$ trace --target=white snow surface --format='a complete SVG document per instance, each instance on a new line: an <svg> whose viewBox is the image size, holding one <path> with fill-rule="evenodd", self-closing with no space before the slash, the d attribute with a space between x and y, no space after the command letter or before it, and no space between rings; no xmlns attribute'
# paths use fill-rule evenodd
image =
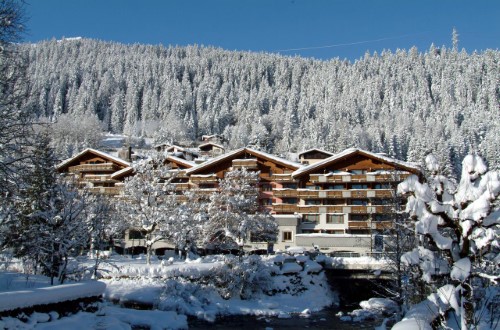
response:
<svg viewBox="0 0 500 330"><path fill-rule="evenodd" d="M30 305L37 302L45 303L69 298L58 291L66 287L73 293L92 295L103 290L106 284L104 296L107 301L96 314L83 312L59 319L58 313L33 314L27 324L13 318L2 318L0 327L26 329L93 329L97 328L114 329L130 329L130 327L143 327L153 329L187 329L187 314L213 322L217 316L230 315L254 315L287 317L292 313L314 312L336 303L337 298L330 289L324 272L316 273L323 268L316 261L300 257L300 265L295 257L289 255L262 257L262 263L266 266L246 274L253 277L258 281L264 274L273 274L270 289L275 290L276 294L271 295L257 293L245 299L238 295L227 298L222 297L215 288L201 285L197 280L209 277L216 278L221 269L227 268L227 262L240 267L234 262L237 258L230 259L220 256L214 256L190 260L173 260L163 263L155 259L151 265L147 265L144 258L134 259L113 255L100 265L100 273L107 277L89 284L85 282L45 288L38 287L47 284L33 276L33 290L23 290L30 299ZM4 273L0 273L0 288L5 291L20 290L24 276L20 276L17 281L9 280ZM111 302L121 305L129 303L142 304L158 310L133 310L112 305ZM286 260L281 269L275 263L281 258ZM37 291L49 292L39 298L32 292ZM2 293L7 296L19 295L19 291ZM288 269L294 268L294 275L286 275Z"/></svg>
<svg viewBox="0 0 500 330"><path fill-rule="evenodd" d="M30 290L14 291L0 292L0 311L5 311L34 306L61 302L80 299L81 298L99 296L103 294L106 286L103 282L97 281L90 281L71 284L59 285L46 287L36 288Z"/></svg>
<svg viewBox="0 0 500 330"><path fill-rule="evenodd" d="M457 280L461 282L465 281L469 276L471 271L471 263L470 259L467 257L456 261L453 265L450 275L453 280Z"/></svg>

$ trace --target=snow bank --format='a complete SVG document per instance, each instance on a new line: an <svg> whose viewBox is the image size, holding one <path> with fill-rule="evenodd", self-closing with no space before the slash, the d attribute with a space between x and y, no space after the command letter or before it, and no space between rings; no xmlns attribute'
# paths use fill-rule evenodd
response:
<svg viewBox="0 0 500 330"><path fill-rule="evenodd" d="M114 329L147 328L152 330L171 329L188 329L187 317L170 311L146 310L137 310L117 308L117 307L106 306L96 314L81 312L77 314L47 323L37 324L35 329L61 330L72 329L72 330L103 329ZM11 324L13 320L8 320Z"/></svg>
<svg viewBox="0 0 500 330"><path fill-rule="evenodd" d="M56 303L90 297L101 296L104 292L106 287L105 283L97 281L91 281L87 282L82 282L74 284L70 284L46 287L29 290L4 292L0 293L0 311L6 311L35 306Z"/></svg>

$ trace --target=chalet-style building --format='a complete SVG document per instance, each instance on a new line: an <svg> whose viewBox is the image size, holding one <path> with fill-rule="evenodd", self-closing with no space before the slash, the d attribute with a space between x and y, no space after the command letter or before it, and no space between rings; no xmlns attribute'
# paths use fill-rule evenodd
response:
<svg viewBox="0 0 500 330"><path fill-rule="evenodd" d="M386 229L391 228L397 201L394 197L397 184L412 174L420 174L419 168L414 165L379 154L352 148L334 155L318 149L312 149L299 154L300 161L309 165L302 164L249 148L241 148L208 160L200 164L185 159L178 149L167 155L165 162L171 167L172 179L181 203L185 200L183 194L186 190L195 189L201 193L211 194L217 191L219 181L229 171L242 168L259 172L259 204L262 210L268 210L278 222L279 233L273 248L281 250L295 246L316 247L325 252L346 251L364 253L374 250L375 235L384 233ZM92 149L86 150L58 166L59 172L67 172L76 175L81 186L96 192L107 193L107 189L113 189L116 195L127 176L134 175L129 163ZM120 243L121 248L126 249L143 243L138 232L132 229ZM248 250L269 248L267 242L250 242L244 248ZM172 248L169 244L160 242L154 247L160 250Z"/></svg>
<svg viewBox="0 0 500 330"><path fill-rule="evenodd" d="M215 157L221 155L225 152L225 149L222 145L211 142L207 142L202 144L198 146L199 151L202 156Z"/></svg>
<svg viewBox="0 0 500 330"><path fill-rule="evenodd" d="M121 181L112 175L118 172L130 168L131 164L124 160L94 149L89 148L84 150L75 156L64 161L55 167L59 173L64 173L76 180L78 186L87 189L92 192L110 195L117 195L121 193L121 189L115 185Z"/></svg>
<svg viewBox="0 0 500 330"><path fill-rule="evenodd" d="M295 245L302 246L316 245L326 250L346 250L354 252L364 252L373 248L373 235L391 228L395 210L398 208L395 192L398 183L402 181L411 174L420 174L419 168L414 165L382 155L358 149L351 148L309 166L304 167L295 171L292 176L297 182L297 213L301 215L300 235L296 236Z"/></svg>
<svg viewBox="0 0 500 330"><path fill-rule="evenodd" d="M301 164L306 165L310 165L314 164L334 155L335 154L320 149L314 148L302 152L298 154L298 157Z"/></svg>

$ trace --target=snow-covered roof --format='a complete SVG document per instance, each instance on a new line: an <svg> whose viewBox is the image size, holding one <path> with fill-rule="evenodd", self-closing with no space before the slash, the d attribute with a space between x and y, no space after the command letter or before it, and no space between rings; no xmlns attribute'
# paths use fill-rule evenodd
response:
<svg viewBox="0 0 500 330"><path fill-rule="evenodd" d="M121 178L123 176L133 172L133 167L130 166L123 169L113 173L111 176L111 179L116 179L114 180Z"/></svg>
<svg viewBox="0 0 500 330"><path fill-rule="evenodd" d="M221 155L196 166L186 171L186 175L187 174L195 173L201 170L209 168L214 165L222 161L227 159L231 159L243 153L247 153L255 156L265 158L274 162L290 167L298 169L304 166L298 163L287 160L277 156L273 155L260 151L249 148L240 148L225 154Z"/></svg>
<svg viewBox="0 0 500 330"><path fill-rule="evenodd" d="M169 160L176 163L181 164L189 168L193 167L197 165L195 162L186 160L182 158L174 156L175 155L167 155L166 160Z"/></svg>
<svg viewBox="0 0 500 330"><path fill-rule="evenodd" d="M315 148L311 148L313 149L310 149L303 151L297 154L300 159L300 156L311 152L317 152L332 156L335 154L331 152L329 152L321 149Z"/></svg>
<svg viewBox="0 0 500 330"><path fill-rule="evenodd" d="M397 166L414 173L416 172L420 172L420 168L411 163L406 162L402 161L386 156L379 154L356 148L349 148L341 152L323 160L319 162L299 169L292 173L292 176L295 177L310 173L325 166L335 162L339 160L344 159L348 157L357 153L361 154L373 159L376 159L382 162Z"/></svg>
<svg viewBox="0 0 500 330"><path fill-rule="evenodd" d="M197 147L201 149L203 147L208 146L212 146L217 147L221 149L226 149L222 145L211 142L209 142L201 144Z"/></svg>
<svg viewBox="0 0 500 330"><path fill-rule="evenodd" d="M87 153L92 153L96 155L109 160L115 163L117 163L123 166L128 167L132 164L124 160L106 153L97 150L92 148L88 148L74 156L68 159L67 159L55 167L59 170L70 164L73 161L79 158Z"/></svg>

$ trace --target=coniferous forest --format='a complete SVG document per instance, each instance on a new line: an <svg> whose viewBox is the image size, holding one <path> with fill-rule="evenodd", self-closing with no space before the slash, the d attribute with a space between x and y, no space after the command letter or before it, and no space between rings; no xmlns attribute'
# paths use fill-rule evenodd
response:
<svg viewBox="0 0 500 330"><path fill-rule="evenodd" d="M275 153L296 152L315 147L337 152L349 147L359 147L375 152L383 152L399 159L420 162L430 151L439 156L440 163L448 165L450 173L459 173L461 159L470 152L477 153L486 159L491 169L500 169L500 52L496 50L470 53L453 48L431 46L426 50L413 49L369 54L353 62L337 59L327 61L262 53L233 51L201 46L173 47L142 45L129 45L85 39L68 39L60 41L54 40L21 46L21 56L26 56L29 82L26 88L26 106L41 119L55 121L62 114L96 117L102 122L106 131L153 138L159 130L185 133L186 138L194 140L205 134L224 134L230 148L248 146Z"/></svg>

